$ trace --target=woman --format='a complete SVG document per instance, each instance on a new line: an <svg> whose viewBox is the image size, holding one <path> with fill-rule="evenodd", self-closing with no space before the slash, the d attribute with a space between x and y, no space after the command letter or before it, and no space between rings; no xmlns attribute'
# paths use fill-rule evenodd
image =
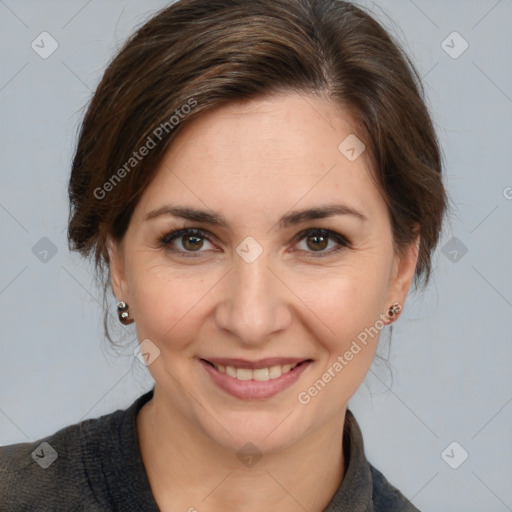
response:
<svg viewBox="0 0 512 512"><path fill-rule="evenodd" d="M135 325L141 356L156 384L127 409L72 425L36 442L1 447L1 503L6 510L235 511L239 510L376 511L418 510L366 459L360 429L347 404L372 364L381 330L399 317L412 282L428 284L431 254L438 241L447 202L442 180L439 148L414 67L384 29L364 11L347 2L324 0L180 0L155 15L128 40L106 71L90 103L81 128L69 185L71 208L68 232L70 248L92 257L117 299L120 322Z"/></svg>

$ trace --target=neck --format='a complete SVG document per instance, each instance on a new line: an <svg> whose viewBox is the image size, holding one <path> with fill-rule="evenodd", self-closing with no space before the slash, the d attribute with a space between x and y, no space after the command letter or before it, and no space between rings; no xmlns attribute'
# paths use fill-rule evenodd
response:
<svg viewBox="0 0 512 512"><path fill-rule="evenodd" d="M345 469L342 441L345 412L333 418L321 428L282 451L266 454L256 462L243 467L234 453L227 450L217 444L195 425L179 415L166 398L155 390L154 397L137 414L137 427L141 454L153 495L161 511L176 510L210 512L229 510L243 510L247 512L266 510L296 511L300 510L323 511L342 482Z"/></svg>

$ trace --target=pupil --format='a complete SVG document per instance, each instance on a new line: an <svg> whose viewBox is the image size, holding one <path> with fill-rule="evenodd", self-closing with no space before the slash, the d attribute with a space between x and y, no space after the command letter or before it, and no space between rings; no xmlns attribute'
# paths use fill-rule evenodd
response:
<svg viewBox="0 0 512 512"><path fill-rule="evenodd" d="M187 236L189 237L185 237L185 242L184 244L185 248L189 249L200 248L202 244L202 239L196 236ZM187 246L191 240L195 240L188 247Z"/></svg>
<svg viewBox="0 0 512 512"><path fill-rule="evenodd" d="M312 236L308 238L311 240L315 240L315 242L313 244L313 248L317 248L323 249L326 247L327 239L326 237L320 236ZM317 242L320 241L320 243Z"/></svg>

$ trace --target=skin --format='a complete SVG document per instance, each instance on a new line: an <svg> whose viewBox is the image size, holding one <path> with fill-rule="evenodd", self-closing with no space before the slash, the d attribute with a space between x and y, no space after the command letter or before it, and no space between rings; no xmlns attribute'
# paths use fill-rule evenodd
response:
<svg viewBox="0 0 512 512"><path fill-rule="evenodd" d="M139 340L150 339L161 352L148 367L155 382L154 398L143 407L136 420L142 456L154 496L161 510L322 511L340 485L346 468L342 450L342 432L348 401L361 384L375 355L378 334L306 405L299 402L298 394L310 388L350 347L358 334L376 323L394 302L404 303L413 278L418 254L418 239L401 258L393 252L390 218L384 201L371 178L364 155L350 162L337 147L354 130L349 118L326 99L289 93L222 107L199 117L184 128L169 148L157 174L137 204L125 236L119 244L109 241L113 290L117 298L128 302ZM295 384L275 396L261 400L240 400L215 386L197 358L210 356L255 359L277 356L299 357L314 360ZM300 209L343 201L366 216L365 222L351 215L337 215L282 228L277 224L281 216ZM188 206L218 213L227 219L228 229L166 215L144 220L147 213L166 204ZM338 244L333 238L316 250L312 234L294 239L301 231L319 227L343 234L353 245L328 254ZM194 247L185 235L166 248L159 245L159 238L183 226L205 229L211 241L201 237ZM235 250L250 235L263 249L263 253L249 264ZM246 467L235 455L249 441L264 455L254 466ZM172 248L193 254L189 257L173 252Z"/></svg>

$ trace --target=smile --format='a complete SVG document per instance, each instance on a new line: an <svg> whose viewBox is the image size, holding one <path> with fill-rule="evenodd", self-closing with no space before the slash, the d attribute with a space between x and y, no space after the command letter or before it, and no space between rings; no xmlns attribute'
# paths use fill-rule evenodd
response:
<svg viewBox="0 0 512 512"><path fill-rule="evenodd" d="M225 392L237 398L246 400L251 399L266 399L278 394L294 384L313 361L309 359L295 359L274 358L253 362L232 359L211 361L204 359L198 359L201 365L215 385Z"/></svg>
<svg viewBox="0 0 512 512"><path fill-rule="evenodd" d="M289 372L300 364L300 363L280 365L276 365L264 368L253 369L247 368L239 368L231 366L218 365L211 363L219 372L224 373L230 377L245 381L252 379L258 381L266 381L279 378L284 374Z"/></svg>

